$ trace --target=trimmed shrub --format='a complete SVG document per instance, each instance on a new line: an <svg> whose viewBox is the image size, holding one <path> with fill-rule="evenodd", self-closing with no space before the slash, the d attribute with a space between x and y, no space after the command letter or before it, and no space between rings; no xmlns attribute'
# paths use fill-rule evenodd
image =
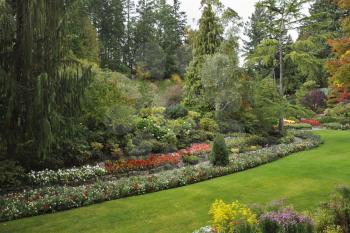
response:
<svg viewBox="0 0 350 233"><path fill-rule="evenodd" d="M193 156L192 155L188 156L183 156L182 159L185 164L194 165L198 164L199 162L199 158L197 156Z"/></svg>
<svg viewBox="0 0 350 233"><path fill-rule="evenodd" d="M171 106L166 109L165 114L168 118L173 119L175 119L187 116L188 115L188 111L183 105L179 104Z"/></svg>
<svg viewBox="0 0 350 233"><path fill-rule="evenodd" d="M229 161L229 154L225 141L224 137L222 135L218 135L215 139L214 141L212 150L210 158L213 165L220 166L224 166L228 165Z"/></svg>

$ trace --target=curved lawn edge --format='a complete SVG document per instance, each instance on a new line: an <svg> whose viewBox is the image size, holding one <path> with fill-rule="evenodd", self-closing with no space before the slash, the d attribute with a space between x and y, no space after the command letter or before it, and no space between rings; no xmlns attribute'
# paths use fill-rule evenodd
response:
<svg viewBox="0 0 350 233"><path fill-rule="evenodd" d="M303 142L295 142L291 144L283 144L259 150L259 152L252 152L236 156L229 166L225 167L198 166L163 172L153 175L131 177L115 181L97 182L91 185L82 185L77 187L61 186L57 186L35 189L22 193L6 195L0 198L0 220L5 221L60 211L89 205L106 201L114 200L126 197L145 194L179 187L204 181L254 168L277 160L293 153L311 149L318 146L323 142L320 138L313 135L303 135L305 139Z"/></svg>

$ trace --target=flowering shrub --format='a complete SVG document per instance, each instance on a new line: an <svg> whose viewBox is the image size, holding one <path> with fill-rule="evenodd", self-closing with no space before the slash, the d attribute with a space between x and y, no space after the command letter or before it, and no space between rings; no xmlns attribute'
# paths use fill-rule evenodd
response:
<svg viewBox="0 0 350 233"><path fill-rule="evenodd" d="M293 120L284 119L284 123L285 125L296 124L297 122Z"/></svg>
<svg viewBox="0 0 350 233"><path fill-rule="evenodd" d="M269 212L264 214L260 217L260 221L262 232L263 233L313 233L313 224L312 219L308 217L298 213L290 209L285 209L280 211L274 212Z"/></svg>
<svg viewBox="0 0 350 233"><path fill-rule="evenodd" d="M288 145L284 144L274 146L256 151L233 156L230 163L227 167L215 167L208 165L201 165L160 172L153 175L134 176L111 181L100 181L90 185L83 185L75 187L65 186L46 187L0 196L0 221L10 220L28 216L54 212L78 207L109 200L158 191L182 186L230 174L248 169L270 162L294 152L312 148L318 146L321 142L320 137L304 134L303 137L308 138L302 142L296 142Z"/></svg>
<svg viewBox="0 0 350 233"><path fill-rule="evenodd" d="M194 233L212 233L213 231L211 227L210 226L206 226L201 228L200 229L193 232Z"/></svg>
<svg viewBox="0 0 350 233"><path fill-rule="evenodd" d="M312 119L301 119L300 122L302 123L309 124L313 126L320 126L321 124L318 120Z"/></svg>
<svg viewBox="0 0 350 233"><path fill-rule="evenodd" d="M74 182L81 182L93 178L100 176L106 175L107 171L102 167L98 165L94 166L87 165L79 168L75 168L67 169L62 170L60 169L56 171L47 169L42 171L32 171L25 176L28 184L35 185L43 185L62 184L66 184Z"/></svg>
<svg viewBox="0 0 350 233"><path fill-rule="evenodd" d="M227 204L220 200L216 200L213 204L209 213L211 214L212 218L212 227L214 232L221 233L252 233L257 232L258 221L255 214L252 213L250 209L236 201L231 204Z"/></svg>

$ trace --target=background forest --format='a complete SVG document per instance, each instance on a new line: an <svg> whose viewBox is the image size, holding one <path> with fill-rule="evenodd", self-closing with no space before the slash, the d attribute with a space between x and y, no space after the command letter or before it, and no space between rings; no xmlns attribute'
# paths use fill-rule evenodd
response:
<svg viewBox="0 0 350 233"><path fill-rule="evenodd" d="M180 10L180 2L175 0L170 4L164 0L61 0L54 1L36 0L0 0L0 169L3 183L15 182L16 175L24 171L79 166L107 160L117 160L154 153L172 152L198 142L212 141L217 134L227 134L240 132L255 134L264 139L261 144L275 144L286 136L286 120L295 121L311 119L340 128L350 125L350 52L349 1L343 0L264 0L260 1L248 22L244 22L234 10L227 8L218 0L201 0L202 15L197 28L188 27L185 13ZM299 31L299 38L294 41L289 34L294 30ZM240 31L245 31L246 38L241 47ZM309 15L304 15L302 9L310 3Z"/></svg>

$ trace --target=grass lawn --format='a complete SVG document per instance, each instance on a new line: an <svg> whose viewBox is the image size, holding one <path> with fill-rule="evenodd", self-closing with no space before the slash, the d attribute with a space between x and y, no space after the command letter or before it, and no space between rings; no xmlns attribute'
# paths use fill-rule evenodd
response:
<svg viewBox="0 0 350 233"><path fill-rule="evenodd" d="M325 144L318 148L311 151L301 152L275 162L247 171L184 187L141 196L132 197L103 203L50 215L39 216L8 222L0 223L0 233L53 232L69 232L76 233L80 232L147 233L161 232L166 233L185 233L190 232L208 223L209 218L207 213L212 202L218 198L228 201L238 200L246 204L255 203L266 203L274 200L287 198L287 204L293 204L296 208L301 210L315 207L320 202L327 199L337 185L342 184L350 185L350 132L328 131L317 132L325 139Z"/></svg>

